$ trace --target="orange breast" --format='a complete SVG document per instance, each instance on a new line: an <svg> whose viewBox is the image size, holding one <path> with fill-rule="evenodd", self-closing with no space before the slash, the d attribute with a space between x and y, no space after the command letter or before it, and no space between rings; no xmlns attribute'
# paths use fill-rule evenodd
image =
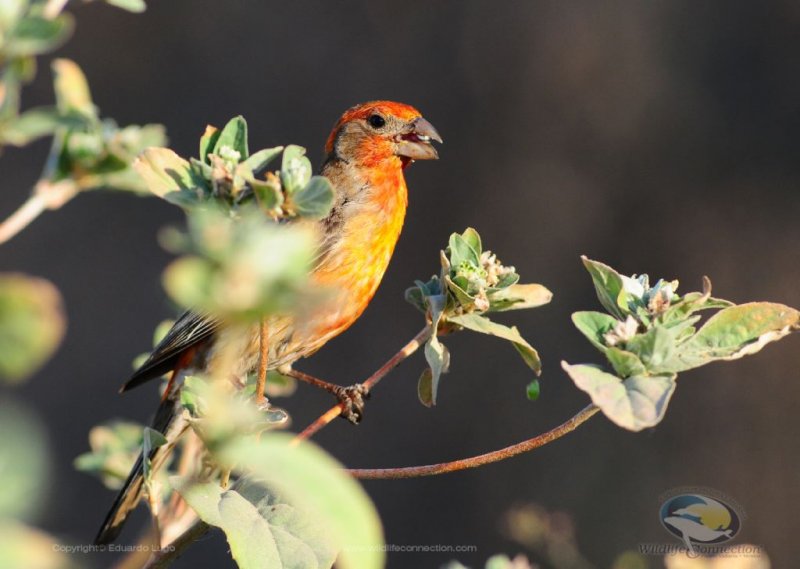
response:
<svg viewBox="0 0 800 569"><path fill-rule="evenodd" d="M374 295L387 268L402 228L407 206L407 190L402 171L399 167L388 169L376 169L371 172L366 199L345 219L341 226L342 236L313 275L313 281L334 290L334 300L311 321L310 336L315 336L324 342L348 328L362 313Z"/></svg>

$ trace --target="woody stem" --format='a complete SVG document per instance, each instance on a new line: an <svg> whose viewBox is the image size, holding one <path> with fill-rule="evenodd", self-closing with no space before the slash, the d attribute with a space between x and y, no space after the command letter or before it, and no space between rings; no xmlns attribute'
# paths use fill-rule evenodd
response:
<svg viewBox="0 0 800 569"><path fill-rule="evenodd" d="M481 466L507 459L538 448L550 443L573 431L598 412L599 408L591 404L570 419L549 431L527 440L501 449L476 456L444 463L420 466L397 468L375 469L349 469L350 474L357 478L366 479L392 479L411 478L437 475Z"/></svg>
<svg viewBox="0 0 800 569"><path fill-rule="evenodd" d="M269 328L266 318L262 317L260 323L260 354L255 396L255 401L257 405L261 405L266 401L265 394L267 371L269 359Z"/></svg>
<svg viewBox="0 0 800 569"><path fill-rule="evenodd" d="M416 334L412 340L410 341L376 371L361 384L364 389L368 391L372 389L377 383L391 371L423 345L430 335L430 327L426 326ZM339 416L345 408L345 404L341 402L329 409L319 417L304 430L293 440L293 444L297 444L301 441L309 438L315 434Z"/></svg>
<svg viewBox="0 0 800 569"><path fill-rule="evenodd" d="M79 184L71 180L63 180L55 183L44 179L38 182L33 192L25 202L13 213L0 224L0 244L5 243L24 229L43 212L49 209L58 209L77 194L79 189Z"/></svg>

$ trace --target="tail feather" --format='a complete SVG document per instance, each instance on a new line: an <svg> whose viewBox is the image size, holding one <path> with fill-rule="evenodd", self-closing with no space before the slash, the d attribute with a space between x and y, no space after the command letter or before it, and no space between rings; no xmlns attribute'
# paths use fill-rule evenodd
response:
<svg viewBox="0 0 800 569"><path fill-rule="evenodd" d="M143 468L144 464L144 455L140 454L125 483L116 498L101 527L95 539L95 545L105 545L114 541L119 535L126 520L130 513L138 504L143 494L144 488ZM154 470L158 469L170 456L178 440L188 426L187 422L181 418L181 408L179 398L174 396L163 401L159 407L151 428L163 433L167 440L166 444L151 450L149 457Z"/></svg>

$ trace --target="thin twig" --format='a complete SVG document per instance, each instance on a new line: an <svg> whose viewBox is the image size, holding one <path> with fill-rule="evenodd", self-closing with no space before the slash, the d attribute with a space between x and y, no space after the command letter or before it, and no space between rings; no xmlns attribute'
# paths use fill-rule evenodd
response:
<svg viewBox="0 0 800 569"><path fill-rule="evenodd" d="M258 373L256 387L255 401L258 406L262 405L266 402L265 393L267 373L269 358L269 328L266 316L262 317L260 323L260 353Z"/></svg>
<svg viewBox="0 0 800 569"><path fill-rule="evenodd" d="M339 385L325 381L298 370L291 369L287 371L285 375L324 390L330 393L335 393L342 388Z"/></svg>
<svg viewBox="0 0 800 569"><path fill-rule="evenodd" d="M79 189L78 184L71 180L65 180L54 183L42 179L36 186L33 193L29 197L19 208L0 224L0 244L5 243L24 229L34 220L46 210L58 209L77 194Z"/></svg>
<svg viewBox="0 0 800 569"><path fill-rule="evenodd" d="M368 392L384 377L393 369L417 350L427 340L430 335L430 327L426 326L416 334L414 338L409 342L382 366L361 384ZM339 416L345 408L345 404L340 402L332 407L324 413L298 435L295 438L292 442L293 446L297 444L301 441L309 438Z"/></svg>
<svg viewBox="0 0 800 569"><path fill-rule="evenodd" d="M591 404L564 423L551 430L525 441L494 451L473 457L444 463L412 467L377 469L350 469L349 471L354 477L362 479L393 479L410 478L437 475L477 467L507 459L526 452L536 449L552 442L571 432L598 412L599 408Z"/></svg>
<svg viewBox="0 0 800 569"><path fill-rule="evenodd" d="M294 438L291 443L293 446L298 444L302 441L308 439L331 422L341 415L344 405L343 403L339 403L328 410L319 417Z"/></svg>

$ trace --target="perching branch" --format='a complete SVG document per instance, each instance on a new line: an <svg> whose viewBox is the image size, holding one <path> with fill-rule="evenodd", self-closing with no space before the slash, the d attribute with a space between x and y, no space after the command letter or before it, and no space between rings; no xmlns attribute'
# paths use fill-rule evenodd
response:
<svg viewBox="0 0 800 569"><path fill-rule="evenodd" d="M348 469L354 477L362 479L396 479L429 476L477 467L507 459L526 452L536 449L552 442L571 432L598 412L599 408L592 403L567 421L551 430L527 440L495 451L464 459L443 463L411 467L376 469Z"/></svg>
<svg viewBox="0 0 800 569"><path fill-rule="evenodd" d="M430 327L426 326L416 334L414 338L410 341L375 372L360 385L368 392L386 375L423 345L430 335ZM345 409L345 403L340 402L332 407L324 413L304 430L294 439L293 444L297 444L301 441L309 438L339 416Z"/></svg>

